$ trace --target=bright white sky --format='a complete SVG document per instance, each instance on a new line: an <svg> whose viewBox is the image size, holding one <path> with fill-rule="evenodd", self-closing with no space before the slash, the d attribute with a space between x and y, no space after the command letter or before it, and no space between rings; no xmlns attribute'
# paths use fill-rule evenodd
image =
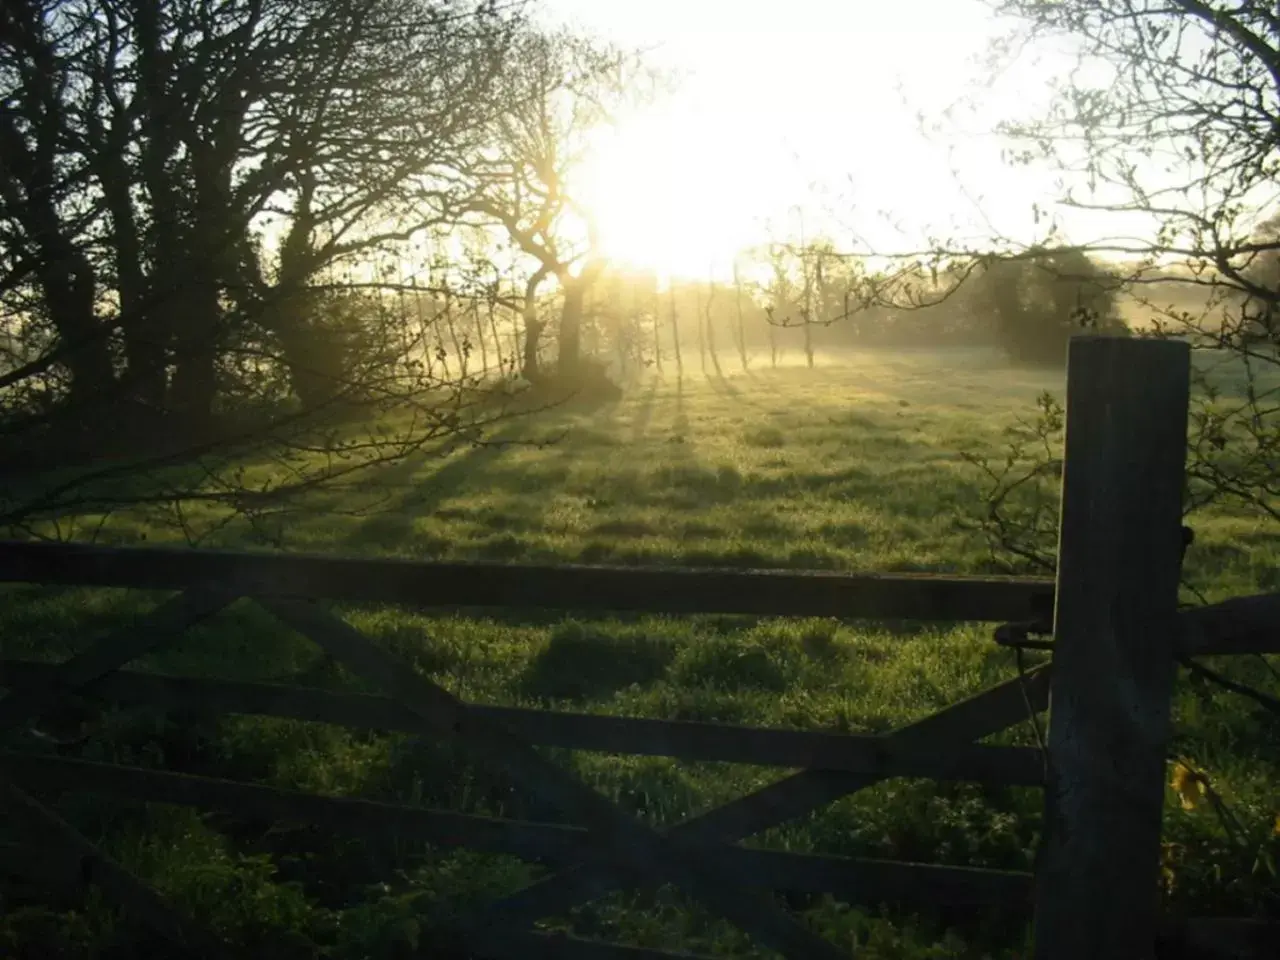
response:
<svg viewBox="0 0 1280 960"><path fill-rule="evenodd" d="M1001 143L990 137L968 138L949 159L947 142L922 138L915 113L936 117L957 99L981 89L981 115L961 114L957 122L967 130L989 130L997 119L1027 112L1046 102L1046 71L1065 67L1061 56L1035 67L1029 59L991 85L975 62L997 29L984 5L972 0L670 0L542 0L546 17L556 23L570 23L624 46L650 48L651 62L680 69L686 80L675 96L626 120L603 143L584 183L612 257L683 276L726 275L735 250L753 242L798 234L801 204L807 233L826 232L847 248L853 230L882 250L916 249L930 227L949 236L989 236L983 215L1008 234L1030 239L1032 202L1045 206L1056 196L1050 174L1011 169L1000 162ZM1069 234L1098 233L1099 223L1066 221Z"/></svg>

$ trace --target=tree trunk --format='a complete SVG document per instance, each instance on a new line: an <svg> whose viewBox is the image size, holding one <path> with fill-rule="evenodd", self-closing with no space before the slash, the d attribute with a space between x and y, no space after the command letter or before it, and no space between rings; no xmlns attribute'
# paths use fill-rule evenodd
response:
<svg viewBox="0 0 1280 960"><path fill-rule="evenodd" d="M21 215L26 232L30 235L36 250L35 273L49 318L58 336L58 353L71 375L69 403L84 412L102 404L114 381L114 372L107 340L95 312L96 279L93 267L85 254L66 233L54 204L57 176L49 161L14 150L14 158L5 157L5 163L13 163L14 171L30 178L27 201ZM19 139L10 130L0 144L9 144Z"/></svg>
<svg viewBox="0 0 1280 960"><path fill-rule="evenodd" d="M43 252L37 271L49 316L59 336L59 351L71 376L69 406L85 413L101 408L109 400L114 382L114 372L106 338L94 311L95 287L92 269L81 253L68 244L60 256Z"/></svg>
<svg viewBox="0 0 1280 960"><path fill-rule="evenodd" d="M586 295L606 267L605 260L595 259L587 262L578 276L574 277L563 271L560 275L565 298L562 310L559 341L558 368L562 375L574 376L580 372L582 363L582 326L586 312Z"/></svg>
<svg viewBox="0 0 1280 960"><path fill-rule="evenodd" d="M313 411L331 403L346 385L339 352L340 346L334 340L332 332L317 325L309 315L311 305L310 297L294 294L278 307L284 315L274 329L288 373L291 388L304 410Z"/></svg>
<svg viewBox="0 0 1280 960"><path fill-rule="evenodd" d="M447 280L443 281L444 315L445 326L449 334L453 350L453 354L457 359L459 367L459 380L466 382L469 363L469 351L465 342L459 339L454 317L454 303L451 289Z"/></svg>
<svg viewBox="0 0 1280 960"><path fill-rule="evenodd" d="M524 320L525 336L523 350L524 358L522 372L525 379L532 381L537 379L540 374L539 359L538 355L539 343L544 324L535 316L530 316L527 312Z"/></svg>
<svg viewBox="0 0 1280 960"><path fill-rule="evenodd" d="M497 356L497 368L500 376L505 375L506 371L506 360L503 353L502 340L497 322L496 298L490 298L487 303L487 317ZM485 336L482 331L481 336Z"/></svg>
<svg viewBox="0 0 1280 960"><path fill-rule="evenodd" d="M262 324L273 333L279 345L292 391L305 410L315 410L332 401L344 385L344 372L340 345L334 341L333 332L321 326L317 313L316 292L307 285L319 266L313 240L316 219L313 210L315 183L304 176L295 205L292 223L280 247L278 280L262 307Z"/></svg>
<svg viewBox="0 0 1280 960"><path fill-rule="evenodd" d="M147 390L164 389L161 406L167 405L171 373L169 367L174 361L171 353L176 338L187 323L185 284L188 280L190 258L186 250L189 237L176 221L176 217L156 219L163 221L149 226L145 242L151 262L145 323L141 324L131 338L126 328L126 350L132 340L134 356L127 355L130 373L145 377L146 364L157 360L161 364Z"/></svg>
<svg viewBox="0 0 1280 960"><path fill-rule="evenodd" d="M814 354L812 340L813 318L813 282L810 276L806 258L803 266L804 272L804 298L803 323L803 342L809 370L814 368Z"/></svg>
<svg viewBox="0 0 1280 960"><path fill-rule="evenodd" d="M182 425L200 438L208 437L213 426L215 400L218 394L217 365L230 338L228 325L239 320L234 311L224 309L224 294L242 278L240 258L248 224L240 220L234 199L232 175L240 142L236 111L244 107L225 102L209 139L192 124L185 129L184 145L191 153L191 170L195 204L189 242L189 277L182 278L182 294L176 301L186 307L174 335L175 370L170 398ZM303 278L310 274L309 231L300 233L295 226L286 242L300 245L294 255L301 265L290 267L287 290L301 290Z"/></svg>
<svg viewBox="0 0 1280 960"><path fill-rule="evenodd" d="M653 347L657 369L660 374L664 372L660 336L660 298L655 284L654 292L652 322L653 328Z"/></svg>
<svg viewBox="0 0 1280 960"><path fill-rule="evenodd" d="M222 339L220 331L222 316L218 284L212 268L194 277L179 298L175 296L170 315L182 318L174 332L173 345L174 371L170 388L168 407L183 430L188 431L198 439L206 438L212 426L214 400L217 392L216 367Z"/></svg>
<svg viewBox="0 0 1280 960"><path fill-rule="evenodd" d="M427 378L430 379L434 378L434 359L430 344L430 331L431 323L428 317L424 316L423 303L424 292L418 290L415 281L413 285L413 291L414 311L417 329L417 338L418 348L421 350Z"/></svg>
<svg viewBox="0 0 1280 960"><path fill-rule="evenodd" d="M442 368L444 381L448 382L452 376L449 361L449 353L445 346L442 334L440 332L440 325L443 312L437 309L433 322L433 330L435 337L435 348L436 358Z"/></svg>
<svg viewBox="0 0 1280 960"><path fill-rule="evenodd" d="M564 289L564 303L562 309L559 335L558 370L560 375L568 377L576 375L581 368L582 344L582 325L586 285L581 278L567 280Z"/></svg>
<svg viewBox="0 0 1280 960"><path fill-rule="evenodd" d="M542 282L549 275L549 269L539 268L526 283L523 312L524 336L522 373L525 379L532 381L537 379L540 374L538 350L539 342L544 325L538 315L537 304L537 291Z"/></svg>
<svg viewBox="0 0 1280 960"><path fill-rule="evenodd" d="M702 296L700 289L697 295L697 315L695 315L695 322L697 330L697 341L699 352L700 368L703 375L707 377L707 353L706 330L705 322L702 316L703 310Z"/></svg>
<svg viewBox="0 0 1280 960"><path fill-rule="evenodd" d="M489 354L486 333L483 322L480 316L478 304L473 301L470 307L470 315L481 357L481 378L487 377L490 373L489 364Z"/></svg>
<svg viewBox="0 0 1280 960"><path fill-rule="evenodd" d="M742 303L742 290L740 280L735 277L735 282L737 317L737 346L740 357L740 361L744 374L748 369L748 360L745 337L744 314Z"/></svg>
<svg viewBox="0 0 1280 960"><path fill-rule="evenodd" d="M16 37L28 29L30 42L18 44L29 48L36 69L27 71L34 103L8 102L0 115L0 186L4 187L6 215L15 218L34 249L35 273L49 318L58 335L57 353L71 375L69 402L77 416L103 404L114 383L114 371L106 337L96 315L96 277L93 267L58 210L58 198L66 189L66 172L58 168L59 140L66 131L58 86L61 69L52 48L35 39L43 34L37 5L19 5L5 19ZM27 133L20 132L18 119L23 113L35 142L29 145ZM6 64L6 75L15 70Z"/></svg>
<svg viewBox="0 0 1280 960"><path fill-rule="evenodd" d="M162 412L167 388L167 333L152 299L143 267L143 243L130 194L131 174L126 165L127 146L113 127L109 138L94 158L109 216L110 232L117 277L121 329L123 334L126 365L122 378L125 396L146 421Z"/></svg>
<svg viewBox="0 0 1280 960"><path fill-rule="evenodd" d="M517 319L519 315L514 308L510 310L509 325L509 332L511 344L510 366L513 376L522 359L521 324Z"/></svg>
<svg viewBox="0 0 1280 960"><path fill-rule="evenodd" d="M704 320L706 331L707 346L715 373L718 378L723 379L724 375L719 362L717 350L712 312L712 302L714 298L715 289L713 284L709 284L707 300L705 306Z"/></svg>
<svg viewBox="0 0 1280 960"><path fill-rule="evenodd" d="M125 329L126 386L129 397L145 415L163 412L167 388L168 337L162 326L145 316L136 318Z"/></svg>
<svg viewBox="0 0 1280 960"><path fill-rule="evenodd" d="M684 371L683 370L682 354L674 284L670 289L670 322L673 338L673 346L678 378L682 380Z"/></svg>
<svg viewBox="0 0 1280 960"><path fill-rule="evenodd" d="M260 321L274 336L277 341L292 391L305 410L315 410L332 401L345 385L341 346L335 339L333 331L319 323L316 314L315 292L296 279L291 278L273 290L261 308Z"/></svg>
<svg viewBox="0 0 1280 960"><path fill-rule="evenodd" d="M212 425L214 400L216 395L216 365L217 349L210 324L203 321L189 323L176 339L174 352L175 368L167 405L183 429L190 432L195 438L206 438Z"/></svg>

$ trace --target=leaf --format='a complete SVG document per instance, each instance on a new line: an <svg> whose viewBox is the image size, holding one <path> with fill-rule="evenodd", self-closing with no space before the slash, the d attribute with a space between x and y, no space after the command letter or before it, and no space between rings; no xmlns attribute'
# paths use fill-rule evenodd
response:
<svg viewBox="0 0 1280 960"><path fill-rule="evenodd" d="M1204 796L1204 788L1203 775L1192 769L1181 760L1174 763L1174 769L1170 784L1178 796L1183 809L1187 811L1191 811L1197 808Z"/></svg>

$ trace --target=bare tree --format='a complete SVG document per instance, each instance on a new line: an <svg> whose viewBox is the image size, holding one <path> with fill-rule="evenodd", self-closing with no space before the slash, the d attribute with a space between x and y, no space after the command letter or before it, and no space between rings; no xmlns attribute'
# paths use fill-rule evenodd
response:
<svg viewBox="0 0 1280 960"><path fill-rule="evenodd" d="M803 345L808 367L812 370L815 364L812 337L813 326L815 320L813 278L810 265L811 251L806 239L803 211L801 211L800 232L800 249L799 254L802 279L802 292L801 323L803 335Z"/></svg>
<svg viewBox="0 0 1280 960"><path fill-rule="evenodd" d="M490 126L486 142L470 161L460 181L463 196L460 213L499 225L534 266L525 284L525 320L524 373L530 380L539 376L538 347L544 328L536 306L542 284L549 278L557 279L562 295L559 332L559 369L568 376L576 373L581 359L583 308L586 294L605 268L593 216L573 192L573 180L590 147L590 138L637 90L636 58L571 34L526 31L516 39L508 69L503 73L499 88L498 111Z"/></svg>
<svg viewBox="0 0 1280 960"><path fill-rule="evenodd" d="M770 302L766 309L769 322L768 329L772 368L776 369L779 355L778 325L786 323L791 311L792 284L786 261L786 249L780 245L772 244L768 250L768 259L772 274L769 296Z"/></svg>
<svg viewBox="0 0 1280 960"><path fill-rule="evenodd" d="M738 263L735 259L734 270L734 280L736 319L736 335L735 339L743 373L747 372L749 364L746 343L745 316L743 304L743 287Z"/></svg>
<svg viewBox="0 0 1280 960"><path fill-rule="evenodd" d="M682 382L684 374L679 323L676 298L676 292L674 280L669 280L669 320L672 333L673 348L677 371L678 382Z"/></svg>
<svg viewBox="0 0 1280 960"><path fill-rule="evenodd" d="M652 316L651 314L654 361L660 374L664 372L664 366L660 332L661 326L661 301L657 283L655 278L651 288Z"/></svg>
<svg viewBox="0 0 1280 960"><path fill-rule="evenodd" d="M707 307L703 289L700 284L694 284L695 322L697 333L697 341L701 371L704 377L707 375L707 333L709 312Z"/></svg>
<svg viewBox="0 0 1280 960"><path fill-rule="evenodd" d="M706 335L707 347L716 376L722 380L724 376L719 360L715 335L713 304L717 290L715 282L713 277L708 277L707 292L704 307L703 321L706 329Z"/></svg>

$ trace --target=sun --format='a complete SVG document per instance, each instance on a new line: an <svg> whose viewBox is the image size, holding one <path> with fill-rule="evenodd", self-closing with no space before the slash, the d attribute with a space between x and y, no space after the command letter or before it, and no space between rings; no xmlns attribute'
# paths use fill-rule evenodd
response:
<svg viewBox="0 0 1280 960"><path fill-rule="evenodd" d="M726 158L725 141L717 137L717 124L695 114L675 109L641 116L599 134L580 175L581 193L597 225L603 254L616 263L667 277L688 279L727 278L732 275L734 257L743 249L765 239L769 194L782 187L780 176L758 157Z"/></svg>

